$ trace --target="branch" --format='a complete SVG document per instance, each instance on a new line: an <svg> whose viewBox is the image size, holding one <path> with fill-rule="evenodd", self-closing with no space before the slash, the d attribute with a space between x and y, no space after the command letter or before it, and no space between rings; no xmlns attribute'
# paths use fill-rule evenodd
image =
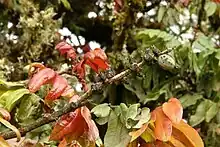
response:
<svg viewBox="0 0 220 147"><path fill-rule="evenodd" d="M79 100L77 102L73 102L69 104L62 109L53 113L43 117L44 118L40 118L37 120L32 124L30 124L22 128L19 128L19 130L22 136L23 136L27 133L45 124L55 121L61 116L80 107L85 105L88 101L87 100L92 93L92 91L96 91L98 89L91 88L91 89L81 96ZM108 79L104 82L97 83L101 85L102 88L105 84L110 84L114 82L116 82L122 79L130 73L131 73L132 69L128 69L120 73L109 79ZM1 136L5 139L9 139L17 137L16 136L15 132L11 131L4 131L6 132L1 132L0 135ZM143 65L144 61L143 61L135 65L138 67Z"/></svg>

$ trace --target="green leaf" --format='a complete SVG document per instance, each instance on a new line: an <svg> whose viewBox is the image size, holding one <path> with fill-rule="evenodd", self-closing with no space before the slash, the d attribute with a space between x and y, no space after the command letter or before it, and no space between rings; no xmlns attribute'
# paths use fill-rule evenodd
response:
<svg viewBox="0 0 220 147"><path fill-rule="evenodd" d="M151 101L154 101L158 99L162 94L166 94L168 92L164 89L161 89L157 90L149 92L145 98L146 99L142 99L141 102L143 102L145 104Z"/></svg>
<svg viewBox="0 0 220 147"><path fill-rule="evenodd" d="M39 127L35 129L30 132L27 133L25 137L26 139L30 139L35 140L40 143L40 142L44 142L49 141L49 136L52 130L52 126L50 124L46 124L44 125Z"/></svg>
<svg viewBox="0 0 220 147"><path fill-rule="evenodd" d="M186 94L179 99L184 109L185 108L186 108L190 106L195 105L197 101L203 98L204 97L200 94L194 93L196 94Z"/></svg>
<svg viewBox="0 0 220 147"><path fill-rule="evenodd" d="M18 100L20 100L25 94L29 94L29 90L27 89L18 89L16 90L9 90L3 94L0 98L0 102L3 100L5 102L4 107L6 109L10 112L13 108Z"/></svg>
<svg viewBox="0 0 220 147"><path fill-rule="evenodd" d="M35 121L37 116L41 115L41 110L40 99L37 95L33 94L29 94L31 95L27 95L23 96L23 97L18 108L17 107L17 112L15 116L18 121L20 125L26 125L31 123Z"/></svg>
<svg viewBox="0 0 220 147"><path fill-rule="evenodd" d="M91 110L92 114L93 113L98 117L107 117L108 116L110 112L110 108L108 104L106 103L98 105Z"/></svg>
<svg viewBox="0 0 220 147"><path fill-rule="evenodd" d="M158 22L161 22L163 18L166 11L166 7L164 6L160 6L159 11L158 9L158 14L157 18Z"/></svg>
<svg viewBox="0 0 220 147"><path fill-rule="evenodd" d="M129 133L125 126L121 122L119 117L117 117L116 113L113 111L111 111L109 119L107 131L104 138L104 146L107 147L126 147L130 141L131 138L128 133Z"/></svg>
<svg viewBox="0 0 220 147"><path fill-rule="evenodd" d="M189 121L192 126L195 126L199 124L203 121L206 120L207 122L211 120L217 113L218 112L216 107L216 103L215 103L210 100L206 100L205 98L205 100L201 102L198 106L196 110L196 113L195 114L191 116Z"/></svg>
<svg viewBox="0 0 220 147"><path fill-rule="evenodd" d="M176 39L176 37L163 31L155 29L143 29L141 30L137 33L136 38L138 40L142 40L142 44L146 46L143 47L148 47L152 45L160 46L162 45L160 44L164 44L162 46L171 47L176 47L182 44Z"/></svg>
<svg viewBox="0 0 220 147"><path fill-rule="evenodd" d="M109 119L109 116L105 117L100 117L95 120L99 125L103 125L107 123Z"/></svg>
<svg viewBox="0 0 220 147"><path fill-rule="evenodd" d="M145 107L141 109L141 114L139 116L138 115L136 119L139 120L138 123L132 128L141 128L143 124L147 123L150 119L151 115L150 114L150 109Z"/></svg>
<svg viewBox="0 0 220 147"><path fill-rule="evenodd" d="M17 136L17 141L20 141L21 137L21 135L18 129L7 121L5 120L1 117L0 118L0 122L8 128L15 132Z"/></svg>
<svg viewBox="0 0 220 147"><path fill-rule="evenodd" d="M211 107L210 107L206 113L206 117L205 118L206 122L210 122L210 120L214 118L218 112L219 109L217 104L215 103L213 103Z"/></svg>
<svg viewBox="0 0 220 147"><path fill-rule="evenodd" d="M15 88L19 88L24 87L25 84L17 82L8 82L4 80L0 79L0 87L3 87L9 89Z"/></svg>
<svg viewBox="0 0 220 147"><path fill-rule="evenodd" d="M208 17L214 14L217 8L217 4L215 2L209 1L210 2L206 2L205 5L204 9L205 9L207 16Z"/></svg>
<svg viewBox="0 0 220 147"><path fill-rule="evenodd" d="M210 50L215 51L215 47L214 49L215 45L214 43L211 39L211 38L208 37L201 33L199 33L198 36L198 38L193 42L192 47L194 51L195 52L199 52L206 51Z"/></svg>
<svg viewBox="0 0 220 147"><path fill-rule="evenodd" d="M130 106L127 111L126 116L126 121L125 119L126 123L127 124L125 124L128 129L132 128L132 126L136 123L132 120L135 120L136 116L139 114L139 110L138 112L140 105L141 104L134 104Z"/></svg>
<svg viewBox="0 0 220 147"><path fill-rule="evenodd" d="M61 0L61 1L66 9L71 10L71 6L69 2L67 1L69 0Z"/></svg>
<svg viewBox="0 0 220 147"><path fill-rule="evenodd" d="M142 88L142 84L143 80L141 79L137 79L132 77L126 81L129 83L124 83L125 88L132 92L136 94L137 97L141 100L141 99L145 99L146 97L146 95L144 89Z"/></svg>

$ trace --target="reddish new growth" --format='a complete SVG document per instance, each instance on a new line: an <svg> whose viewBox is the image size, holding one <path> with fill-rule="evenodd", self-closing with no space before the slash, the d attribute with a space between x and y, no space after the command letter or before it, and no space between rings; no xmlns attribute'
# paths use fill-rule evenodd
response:
<svg viewBox="0 0 220 147"><path fill-rule="evenodd" d="M98 137L99 139L99 133L97 128L94 122L91 118L90 110L85 106L82 107L77 109L73 111L62 116L58 122L55 125L51 134L50 139L51 140L61 141L59 145L59 147L64 147L68 145L66 144L72 144L72 140L75 140L81 144L86 146L89 145L95 146L95 142ZM28 87L30 91L34 93L35 92L39 90L41 86L46 84L50 84L53 86L52 87L45 97L45 101L46 103L51 102L57 99L62 96L69 98L69 103L74 102L75 102L81 98L79 96L75 94L74 89L69 85L68 84L67 80L53 70L49 68L47 68L41 64L32 64L30 68L34 67L37 68L34 73L29 82ZM0 109L0 113L5 114L4 116L8 118L10 118L5 111L1 110ZM30 75L32 75L31 72Z"/></svg>
<svg viewBox="0 0 220 147"><path fill-rule="evenodd" d="M73 62L72 67L73 65L73 72L77 73L78 77L80 81L83 85L85 91L89 90L88 89L85 82L85 73L86 75L85 65L87 65L91 67L96 73L99 73L100 70L107 70L109 67L109 65L107 61L107 57L105 53L102 49L98 48L94 49L96 50L91 50L87 51L78 63ZM66 42L64 41L63 41L56 45L56 49L62 54L60 55L66 55L67 58L71 58L72 60L76 60L76 53L74 48Z"/></svg>
<svg viewBox="0 0 220 147"><path fill-rule="evenodd" d="M59 98L61 96L62 96L70 98L74 96L75 95L74 91L68 83L66 79L61 76L53 70L49 68L47 68L42 65L40 69L37 69L37 73L35 73L28 83L28 87L31 93L32 91L33 93L39 90L42 85L51 84L52 86L52 87L48 93L45 98L45 102L52 101ZM34 65L30 66L33 67L37 67Z"/></svg>

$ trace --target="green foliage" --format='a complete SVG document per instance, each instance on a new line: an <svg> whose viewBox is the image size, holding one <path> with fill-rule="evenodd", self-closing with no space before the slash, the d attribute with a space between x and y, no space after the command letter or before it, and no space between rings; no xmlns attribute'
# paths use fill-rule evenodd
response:
<svg viewBox="0 0 220 147"><path fill-rule="evenodd" d="M69 64L70 62L59 56L54 47L59 39L56 32L63 26L68 28L77 35L85 37L85 42L96 41L107 51L108 57L112 68L118 73L126 69L132 69L133 64L144 60L144 64L137 72L133 71L120 83L113 84L104 89L103 93L97 93L92 96L98 104L91 111L96 117L96 122L100 125L105 125L100 127L101 136L104 140L105 146L125 146L129 141L130 137L127 133L132 129L141 127L141 125L149 121L150 111L147 107L153 109L171 97L178 97L184 108L184 119L188 120L191 125L199 128L207 146L220 146L219 138L220 118L219 104L220 94L220 56L219 29L220 9L219 4L211 0L206 0L203 5L202 0L191 1L187 4L182 1L147 1L152 3L149 7L145 0L135 1L136 0L129 1L125 0L123 5L117 13L113 13L112 1L100 0L86 0L82 1L78 0L56 0L58 1L49 0L45 1L41 0L31 1L23 0L10 0L8 1L0 1L0 79L10 80L6 81L0 80L0 106L10 111L15 125L23 127L33 122L44 114L41 102L50 87L48 85L44 86L35 94L30 94L26 88L24 82L8 82L11 81L18 81L27 79L27 73L23 68L27 65L33 62L43 62L48 67L54 67L58 72L62 67L63 63ZM51 123L37 129L27 134L26 138L30 138L39 142L49 144L48 139L51 129ZM64 99L55 102L52 110L56 111L62 109L68 102ZM75 86L78 81L74 75L70 75L68 79L69 84ZM89 12L95 12L98 16L91 19L87 17ZM10 28L7 27L9 21L14 25ZM92 77L86 81L93 82ZM10 39L13 34L16 39ZM1 125L1 131L6 130ZM149 136L144 137L147 141Z"/></svg>
<svg viewBox="0 0 220 147"><path fill-rule="evenodd" d="M104 144L106 146L113 146L111 145L118 146L125 146L129 143L130 139L130 136L128 135L129 131L133 128L141 128L142 125L146 123L150 120L150 109L145 107L144 108L140 108L140 104L133 104L128 107L123 103L122 103L118 106L110 106L107 104L102 104L98 105L91 110L91 111L99 118L95 120L101 125L102 125L108 122L108 126L106 134L105 133Z"/></svg>
<svg viewBox="0 0 220 147"><path fill-rule="evenodd" d="M29 95L24 96L21 101L19 106L17 108L17 112L15 116L16 119L19 124L20 125L24 125L24 126L28 124L33 123L41 114L41 110L40 99L37 95L33 94L29 94Z"/></svg>
<svg viewBox="0 0 220 147"><path fill-rule="evenodd" d="M201 102L198 106L196 110L196 113L190 117L190 124L193 126L195 126L199 124L203 121L205 120L206 122L210 122L211 119L216 116L217 112L218 112L218 108L217 104L209 100L205 100Z"/></svg>

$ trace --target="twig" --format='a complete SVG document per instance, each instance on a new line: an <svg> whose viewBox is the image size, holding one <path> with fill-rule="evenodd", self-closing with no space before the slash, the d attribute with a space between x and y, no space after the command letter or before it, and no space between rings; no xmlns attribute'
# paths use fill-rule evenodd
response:
<svg viewBox="0 0 220 147"><path fill-rule="evenodd" d="M205 3L206 0L202 0L200 10L199 8L198 21L198 26L197 24L198 29L202 31L201 24L202 18L204 13L204 9Z"/></svg>
<svg viewBox="0 0 220 147"><path fill-rule="evenodd" d="M62 109L58 111L54 112L53 113L42 118L40 118L33 123L34 124L29 124L29 125L22 128L19 128L19 130L22 136L24 136L26 133L43 125L51 122L56 121L56 119L63 115L80 107L86 104L87 103L86 99L91 95L91 90L82 95L81 97L77 102L73 102L69 104ZM11 131L4 131L6 132L1 132L0 135L1 136L5 139L8 139L16 137L16 136L15 132Z"/></svg>
<svg viewBox="0 0 220 147"><path fill-rule="evenodd" d="M22 128L19 128L19 130L22 136L23 136L27 133L45 124L47 124L51 122L55 121L61 116L64 114L69 113L67 112L73 111L78 108L85 105L88 101L87 100L92 93L92 91L98 90L96 89L90 88L92 89L88 90L85 94L83 94L77 102L73 102L69 104L62 109L46 116L37 120L32 124L30 124ZM124 71L107 80L103 83L98 83L102 86L104 86L106 84L110 84L117 81L121 80L122 78L126 76L130 73L131 73L131 69L128 69ZM1 136L5 139L9 139L17 137L16 136L15 132L11 131L4 131L6 132L1 132L0 135ZM136 64L138 67L142 65L143 65L144 61L141 62Z"/></svg>

